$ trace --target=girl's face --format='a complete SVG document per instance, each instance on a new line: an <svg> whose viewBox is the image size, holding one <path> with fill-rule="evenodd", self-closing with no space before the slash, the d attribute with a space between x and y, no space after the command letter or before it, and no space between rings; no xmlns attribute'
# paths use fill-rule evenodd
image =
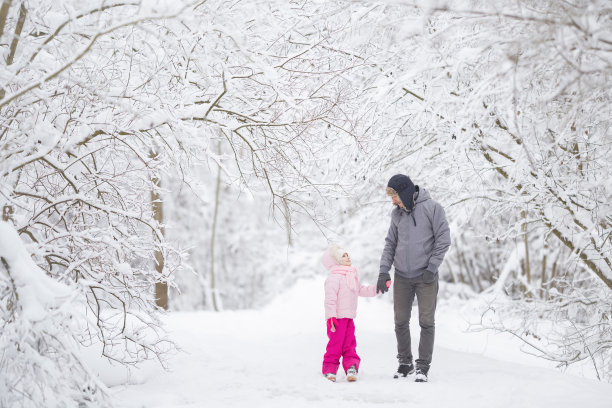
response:
<svg viewBox="0 0 612 408"><path fill-rule="evenodd" d="M351 260L348 254L349 253L344 253L340 261L340 264L343 265L347 266L351 266Z"/></svg>

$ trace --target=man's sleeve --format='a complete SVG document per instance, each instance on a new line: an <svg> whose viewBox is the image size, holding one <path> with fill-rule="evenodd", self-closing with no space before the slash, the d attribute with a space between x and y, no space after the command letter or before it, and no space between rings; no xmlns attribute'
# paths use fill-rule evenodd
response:
<svg viewBox="0 0 612 408"><path fill-rule="evenodd" d="M381 257L379 273L388 273L393 265L393 261L397 244L398 234L397 227L393 221L393 217L392 215L390 225L385 241L385 246Z"/></svg>
<svg viewBox="0 0 612 408"><path fill-rule="evenodd" d="M448 223L446 219L445 212L440 204L436 203L433 214L432 224L434 236L434 245L427 269L431 272L438 273L438 269L443 260L444 256L451 244L450 231Z"/></svg>

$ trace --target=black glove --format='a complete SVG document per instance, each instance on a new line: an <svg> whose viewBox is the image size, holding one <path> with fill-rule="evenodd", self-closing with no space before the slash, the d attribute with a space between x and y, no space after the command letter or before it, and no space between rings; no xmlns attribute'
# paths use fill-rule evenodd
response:
<svg viewBox="0 0 612 408"><path fill-rule="evenodd" d="M426 284L430 284L434 282L436 278L436 273L426 270L423 275L423 282Z"/></svg>
<svg viewBox="0 0 612 408"><path fill-rule="evenodd" d="M391 281L391 279L389 273L380 273L378 278L377 285L377 293L383 293L383 294L389 290L387 283Z"/></svg>

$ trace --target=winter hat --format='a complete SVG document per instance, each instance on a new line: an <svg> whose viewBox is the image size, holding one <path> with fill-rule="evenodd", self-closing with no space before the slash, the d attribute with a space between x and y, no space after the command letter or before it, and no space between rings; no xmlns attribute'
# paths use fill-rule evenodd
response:
<svg viewBox="0 0 612 408"><path fill-rule="evenodd" d="M405 175L401 174L396 174L389 179L387 186L395 191L398 195L404 206L407 211L413 211L415 204L416 195L419 189L418 186L415 186L409 177Z"/></svg>
<svg viewBox="0 0 612 408"><path fill-rule="evenodd" d="M336 244L331 244L329 250L329 252L337 263L340 264L342 259L342 256L346 253L348 253L346 251Z"/></svg>

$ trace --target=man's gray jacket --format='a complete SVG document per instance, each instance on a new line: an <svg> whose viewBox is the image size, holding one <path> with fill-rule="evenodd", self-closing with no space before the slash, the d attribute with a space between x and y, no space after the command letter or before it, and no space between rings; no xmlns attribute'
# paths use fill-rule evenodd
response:
<svg viewBox="0 0 612 408"><path fill-rule="evenodd" d="M380 273L388 273L393 265L398 275L409 278L419 276L427 270L436 274L446 252L451 244L449 227L446 219L444 210L440 204L433 200L425 189L421 188L413 211L409 213L398 207L393 210L391 216L391 222L380 263Z"/></svg>

